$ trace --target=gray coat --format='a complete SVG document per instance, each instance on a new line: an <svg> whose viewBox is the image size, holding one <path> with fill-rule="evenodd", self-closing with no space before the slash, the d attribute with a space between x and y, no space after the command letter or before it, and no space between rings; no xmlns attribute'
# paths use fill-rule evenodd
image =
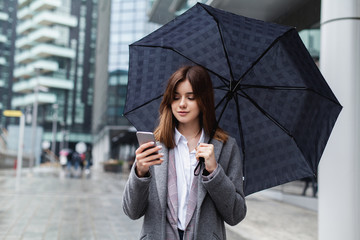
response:
<svg viewBox="0 0 360 240"><path fill-rule="evenodd" d="M243 191L243 180L241 157L235 139L229 137L228 141L224 144L218 140L213 140L215 156L219 164L219 168L216 174L211 180L207 181L201 177L198 178L198 189L195 231L195 240L202 239L206 240L215 239L226 239L226 234L224 221L230 225L235 225L244 219L246 212L246 208L245 199ZM140 239L153 239L155 240L166 239L166 221L167 199L168 149L163 146L162 150L164 154L164 162L160 165L156 165L150 168L150 177L142 178L137 177L134 165L131 171L124 191L123 200L123 211L132 219L137 219L144 216L144 221L141 233Z"/></svg>

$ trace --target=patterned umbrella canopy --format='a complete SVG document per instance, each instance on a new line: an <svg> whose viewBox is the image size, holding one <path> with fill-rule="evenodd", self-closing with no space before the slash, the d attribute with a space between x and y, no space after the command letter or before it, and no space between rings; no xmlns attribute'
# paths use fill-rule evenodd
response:
<svg viewBox="0 0 360 240"><path fill-rule="evenodd" d="M316 174L318 164L335 122L342 108L338 101L327 84L294 28L261 21L233 14L199 3L172 21L140 40L130 45L130 60L127 98L124 114L138 130L154 131L158 118L158 108L168 79L180 66L190 64L200 65L207 69L212 78L219 126L235 138L242 152L245 195L291 181Z"/></svg>

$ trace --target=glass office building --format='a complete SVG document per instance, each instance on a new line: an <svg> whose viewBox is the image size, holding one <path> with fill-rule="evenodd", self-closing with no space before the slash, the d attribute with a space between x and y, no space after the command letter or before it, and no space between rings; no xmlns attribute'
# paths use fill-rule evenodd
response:
<svg viewBox="0 0 360 240"><path fill-rule="evenodd" d="M129 45L157 28L158 24L149 23L147 13L149 9L149 0L113 0L109 1L99 2L98 43L97 41L95 89L96 89L94 103L93 122L92 129L94 136L94 157L100 162L107 160L112 157L113 153L117 156L118 151L113 149L119 147L118 144L119 137L128 132L131 127L127 120L122 116L126 97L126 92L128 77ZM106 78L108 84L103 84Z"/></svg>
<svg viewBox="0 0 360 240"><path fill-rule="evenodd" d="M110 37L109 46L109 63L108 67L109 75L108 82L109 90L107 104L108 106L106 115L108 116L107 123L109 125L114 125L125 124L126 120L121 117L124 109L125 100L126 96L127 76L129 60L129 45L155 29L156 25L148 22L147 11L148 1L144 0L112 0L111 13Z"/></svg>

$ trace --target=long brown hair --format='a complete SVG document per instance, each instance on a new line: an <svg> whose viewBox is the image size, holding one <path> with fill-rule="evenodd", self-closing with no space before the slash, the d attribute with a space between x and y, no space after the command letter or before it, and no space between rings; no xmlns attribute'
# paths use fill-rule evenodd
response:
<svg viewBox="0 0 360 240"><path fill-rule="evenodd" d="M161 103L159 109L160 114L158 127L154 130L155 137L158 141L162 142L167 148L175 148L174 135L175 128L177 125L177 121L172 112L171 105L173 101L176 88L179 83L188 79L191 85L198 105L200 109L200 126L203 128L206 135L210 136L216 125L216 120L214 102L214 95L212 83L208 72L202 66L185 66L180 68L172 74L168 81L168 83ZM228 136L221 128L217 127L214 138L223 142L227 142Z"/></svg>

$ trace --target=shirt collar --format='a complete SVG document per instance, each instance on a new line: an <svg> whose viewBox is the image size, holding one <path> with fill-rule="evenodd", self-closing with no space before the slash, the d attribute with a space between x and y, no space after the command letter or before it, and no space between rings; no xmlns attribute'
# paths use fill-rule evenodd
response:
<svg viewBox="0 0 360 240"><path fill-rule="evenodd" d="M182 140L186 141L187 142L186 138L176 129L178 128L175 128L175 134L174 138L175 140L175 144L178 145L179 141ZM204 129L202 129L200 138L198 143L204 142L205 135L204 133Z"/></svg>

